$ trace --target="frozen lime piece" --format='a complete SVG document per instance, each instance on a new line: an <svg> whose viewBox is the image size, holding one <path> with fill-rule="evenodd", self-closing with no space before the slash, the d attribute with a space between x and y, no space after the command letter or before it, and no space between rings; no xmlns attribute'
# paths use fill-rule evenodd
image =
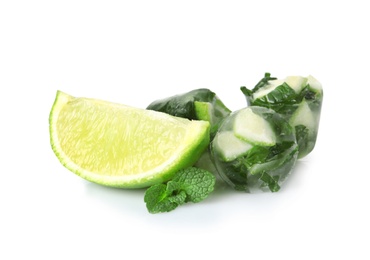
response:
<svg viewBox="0 0 370 260"><path fill-rule="evenodd" d="M253 95L253 99L255 100L257 99L265 96L274 90L279 86L283 84L284 82L284 80L270 80L265 86L257 90Z"/></svg>
<svg viewBox="0 0 370 260"><path fill-rule="evenodd" d="M223 160L226 161L231 161L238 157L242 156L242 155L247 153L249 149L253 147L251 144L240 139L235 136L233 131L227 131L219 133L213 141L215 152L219 153Z"/></svg>
<svg viewBox="0 0 370 260"><path fill-rule="evenodd" d="M227 183L235 189L248 192L267 191L275 192L279 190L281 185L289 175L297 159L298 153L298 146L296 141L295 132L293 128L283 116L271 109L255 106L251 106L233 112L224 120L211 144L211 155L217 170L221 178ZM234 131L239 129L246 138L241 139Z"/></svg>
<svg viewBox="0 0 370 260"><path fill-rule="evenodd" d="M294 126L297 141L299 148L299 158L303 158L311 152L315 145L318 133L321 110L323 99L323 88L321 83L311 75L306 77L298 76L289 76L282 80L271 77L270 73L265 73L265 75L251 91L245 87L240 87L247 100L248 105L255 106L265 107L273 110L280 114ZM280 85L276 87L276 82L284 82Z"/></svg>
<svg viewBox="0 0 370 260"><path fill-rule="evenodd" d="M322 92L323 88L322 89L322 84L315 78L311 75L310 74L307 78L307 83L311 88L312 89L319 93Z"/></svg>
<svg viewBox="0 0 370 260"><path fill-rule="evenodd" d="M303 100L299 105L297 109L292 116L289 121L292 126L304 125L305 126L312 131L312 130L316 128L317 123L316 122L316 118L317 118L313 112L311 110L307 102Z"/></svg>
<svg viewBox="0 0 370 260"><path fill-rule="evenodd" d="M274 132L269 122L259 115L253 112L253 110L249 107L242 110L236 115L233 128L235 136L245 141L256 145L271 146L275 145L276 141L276 137Z"/></svg>
<svg viewBox="0 0 370 260"><path fill-rule="evenodd" d="M307 82L307 78L300 76L287 76L284 81L294 90L297 94L301 92L304 87L305 87Z"/></svg>

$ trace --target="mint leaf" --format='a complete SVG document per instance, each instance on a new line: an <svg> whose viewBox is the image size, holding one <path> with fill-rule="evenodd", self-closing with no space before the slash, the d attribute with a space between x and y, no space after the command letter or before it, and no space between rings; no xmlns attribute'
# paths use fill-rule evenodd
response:
<svg viewBox="0 0 370 260"><path fill-rule="evenodd" d="M179 204L177 201L171 200L169 199L169 195L165 184L158 184L150 187L146 192L144 198L145 203L146 201L147 208L150 213L154 213L170 211L176 208Z"/></svg>
<svg viewBox="0 0 370 260"><path fill-rule="evenodd" d="M288 103L295 102L296 94L294 90L286 83L284 82L283 84L277 87L272 91L266 95L254 101L258 106L258 103L276 105L274 104Z"/></svg>
<svg viewBox="0 0 370 260"><path fill-rule="evenodd" d="M193 167L192 167L178 171L175 175L174 178L166 184L158 184L151 187L145 192L144 201L149 212L151 213L168 212L173 210L178 206L188 202L199 202L203 200L214 190L215 178L213 174L205 170Z"/></svg>
<svg viewBox="0 0 370 260"><path fill-rule="evenodd" d="M195 203L203 200L213 191L215 183L215 179L214 175L207 171L196 167L193 167L180 171L175 176L172 181L178 183L180 189L186 192L187 197L186 202L190 201Z"/></svg>
<svg viewBox="0 0 370 260"><path fill-rule="evenodd" d="M271 77L271 74L267 72L266 72L264 76L265 77L261 79L252 90L254 92L268 84L268 81L278 79L275 77Z"/></svg>
<svg viewBox="0 0 370 260"><path fill-rule="evenodd" d="M297 125L296 127L295 125L295 130L296 138L300 151L305 151L310 150L310 146L312 142L309 137L309 130L306 126L302 125Z"/></svg>
<svg viewBox="0 0 370 260"><path fill-rule="evenodd" d="M274 176L274 178L267 173L265 172L264 171L261 175L260 179L265 183L267 184L269 188L272 192L276 192L280 190L280 187L278 183L279 179L279 176Z"/></svg>

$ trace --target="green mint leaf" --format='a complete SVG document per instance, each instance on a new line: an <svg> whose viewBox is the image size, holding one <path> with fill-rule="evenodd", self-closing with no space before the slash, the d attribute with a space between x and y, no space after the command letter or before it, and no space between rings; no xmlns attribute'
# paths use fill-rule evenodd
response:
<svg viewBox="0 0 370 260"><path fill-rule="evenodd" d="M179 183L172 181L168 181L166 189L167 189L167 193L171 195L171 197L168 197L168 200L179 205L184 204L186 200L187 195L186 194L184 191L182 191Z"/></svg>
<svg viewBox="0 0 370 260"><path fill-rule="evenodd" d="M145 192L144 201L149 212L152 213L168 212L187 202L199 202L206 198L214 189L215 181L215 176L211 173L205 170L193 167L184 169L177 172L172 180L167 182L167 184L158 184L151 187Z"/></svg>
<svg viewBox="0 0 370 260"><path fill-rule="evenodd" d="M277 87L272 91L259 99L255 100L255 102L258 106L258 102L262 103L263 104L271 104L286 103L290 103L290 101L294 101L295 102L294 98L296 98L296 94L294 90L286 83L284 82L283 84Z"/></svg>
<svg viewBox="0 0 370 260"><path fill-rule="evenodd" d="M252 102L252 98L253 94L261 88L265 86L269 83L270 80L274 80L278 79L275 77L271 77L271 74L267 72L266 72L264 76L256 85L252 90L249 89L244 86L240 87L240 89L246 98L248 105L253 105Z"/></svg>
<svg viewBox="0 0 370 260"><path fill-rule="evenodd" d="M261 175L260 179L264 182L266 183L266 184L272 192L276 192L280 190L280 187L278 183L279 179L279 176L273 176L276 178L274 178L265 172L264 171Z"/></svg>
<svg viewBox="0 0 370 260"><path fill-rule="evenodd" d="M245 96L248 97L252 96L253 95L253 91L249 89L244 86L240 87L240 89Z"/></svg>
<svg viewBox="0 0 370 260"><path fill-rule="evenodd" d="M186 202L190 201L195 203L203 200L214 190L215 180L215 176L211 173L205 170L195 167L191 167L186 169L179 171L175 176L172 181L177 182L180 186L181 190L185 191L187 197Z"/></svg>
<svg viewBox="0 0 370 260"><path fill-rule="evenodd" d="M312 141L309 136L309 130L306 126L302 125L299 125L295 126L295 132L297 141L300 151L305 151L310 149L310 142L312 142Z"/></svg>
<svg viewBox="0 0 370 260"><path fill-rule="evenodd" d="M171 194L179 190L180 190L180 184L176 182L171 180L172 181L168 181L167 184L167 191L170 195Z"/></svg>
<svg viewBox="0 0 370 260"><path fill-rule="evenodd" d="M178 202L182 199L180 198L175 196L173 196L177 198L169 197L172 195L167 192L167 186L164 184L158 184L152 186L148 189L146 190L144 198L145 203L148 210L151 213L168 212L174 210L179 204ZM186 197L186 195L183 199L184 202Z"/></svg>
<svg viewBox="0 0 370 260"><path fill-rule="evenodd" d="M254 92L268 84L268 81L278 79L275 77L271 77L271 74L267 72L266 72L264 76L265 77L261 79L252 90Z"/></svg>
<svg viewBox="0 0 370 260"><path fill-rule="evenodd" d="M185 203L186 202L186 198L187 196L185 192L183 191L178 192L176 195L173 195L167 199L171 202L174 203L176 203L177 205L181 205Z"/></svg>

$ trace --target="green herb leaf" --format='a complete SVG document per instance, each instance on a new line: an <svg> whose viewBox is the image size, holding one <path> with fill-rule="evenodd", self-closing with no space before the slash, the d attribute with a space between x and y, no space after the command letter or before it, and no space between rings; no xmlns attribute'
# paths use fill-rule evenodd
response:
<svg viewBox="0 0 370 260"><path fill-rule="evenodd" d="M214 175L207 171L196 167L192 167L181 171L173 178L172 182L175 182L179 184L179 189L185 191L187 196L187 200L185 201L190 201L195 203L203 200L213 191L215 183L215 179Z"/></svg>
<svg viewBox="0 0 370 260"><path fill-rule="evenodd" d="M267 104L288 103L296 97L296 93L295 92L288 84L284 82L283 84L277 87L272 91L259 99L255 100L256 103L261 102L265 104Z"/></svg>
<svg viewBox="0 0 370 260"><path fill-rule="evenodd" d="M172 194L169 194L167 190L167 186L164 184L158 184L150 187L146 192L144 198L148 211L151 213L167 212L172 210L176 208L179 204L178 202L181 201L181 196L183 196L184 195L176 196L176 195L172 197L171 198ZM185 198L182 199L185 200Z"/></svg>
<svg viewBox="0 0 370 260"><path fill-rule="evenodd" d="M309 147L312 146L312 142L309 137L309 130L306 126L302 125L298 125L296 126L295 127L295 131L297 142L301 151L305 151L313 148Z"/></svg>
<svg viewBox="0 0 370 260"><path fill-rule="evenodd" d="M266 72L264 76L265 77L261 79L252 90L252 92L256 92L259 89L263 87L269 83L267 82L271 80L275 80L278 78L272 77L271 78L271 73Z"/></svg>
<svg viewBox="0 0 370 260"><path fill-rule="evenodd" d="M187 202L192 202L196 203L203 200L214 190L215 180L215 176L211 173L205 170L194 167L192 167L181 170L175 174L174 178L166 184L158 184L151 187L145 192L144 201L149 212L151 213L168 212L173 210L178 206Z"/></svg>
<svg viewBox="0 0 370 260"><path fill-rule="evenodd" d="M241 87L240 88L240 89L246 97L249 97L253 95L253 91L249 89L244 86L243 86Z"/></svg>

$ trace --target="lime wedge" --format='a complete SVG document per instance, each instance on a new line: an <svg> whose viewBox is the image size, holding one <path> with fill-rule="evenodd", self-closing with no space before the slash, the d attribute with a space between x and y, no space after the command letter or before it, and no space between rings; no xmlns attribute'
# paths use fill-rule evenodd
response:
<svg viewBox="0 0 370 260"><path fill-rule="evenodd" d="M268 94L284 83L284 80L270 80L267 85L259 89L253 94L253 98L254 100L262 97Z"/></svg>
<svg viewBox="0 0 370 260"><path fill-rule="evenodd" d="M168 180L179 170L193 165L198 159L209 143L209 122L201 121L193 121L168 115L164 113L136 108L100 100L85 98L75 98L58 90L49 118L51 146L61 163L67 168L84 179L103 185L124 188L138 188L145 187Z"/></svg>
<svg viewBox="0 0 370 260"><path fill-rule="evenodd" d="M254 145L270 146L274 146L276 143L276 136L269 122L259 115L255 114L251 108L247 107L239 112L235 117L234 126L234 132L235 136L241 139Z"/></svg>

